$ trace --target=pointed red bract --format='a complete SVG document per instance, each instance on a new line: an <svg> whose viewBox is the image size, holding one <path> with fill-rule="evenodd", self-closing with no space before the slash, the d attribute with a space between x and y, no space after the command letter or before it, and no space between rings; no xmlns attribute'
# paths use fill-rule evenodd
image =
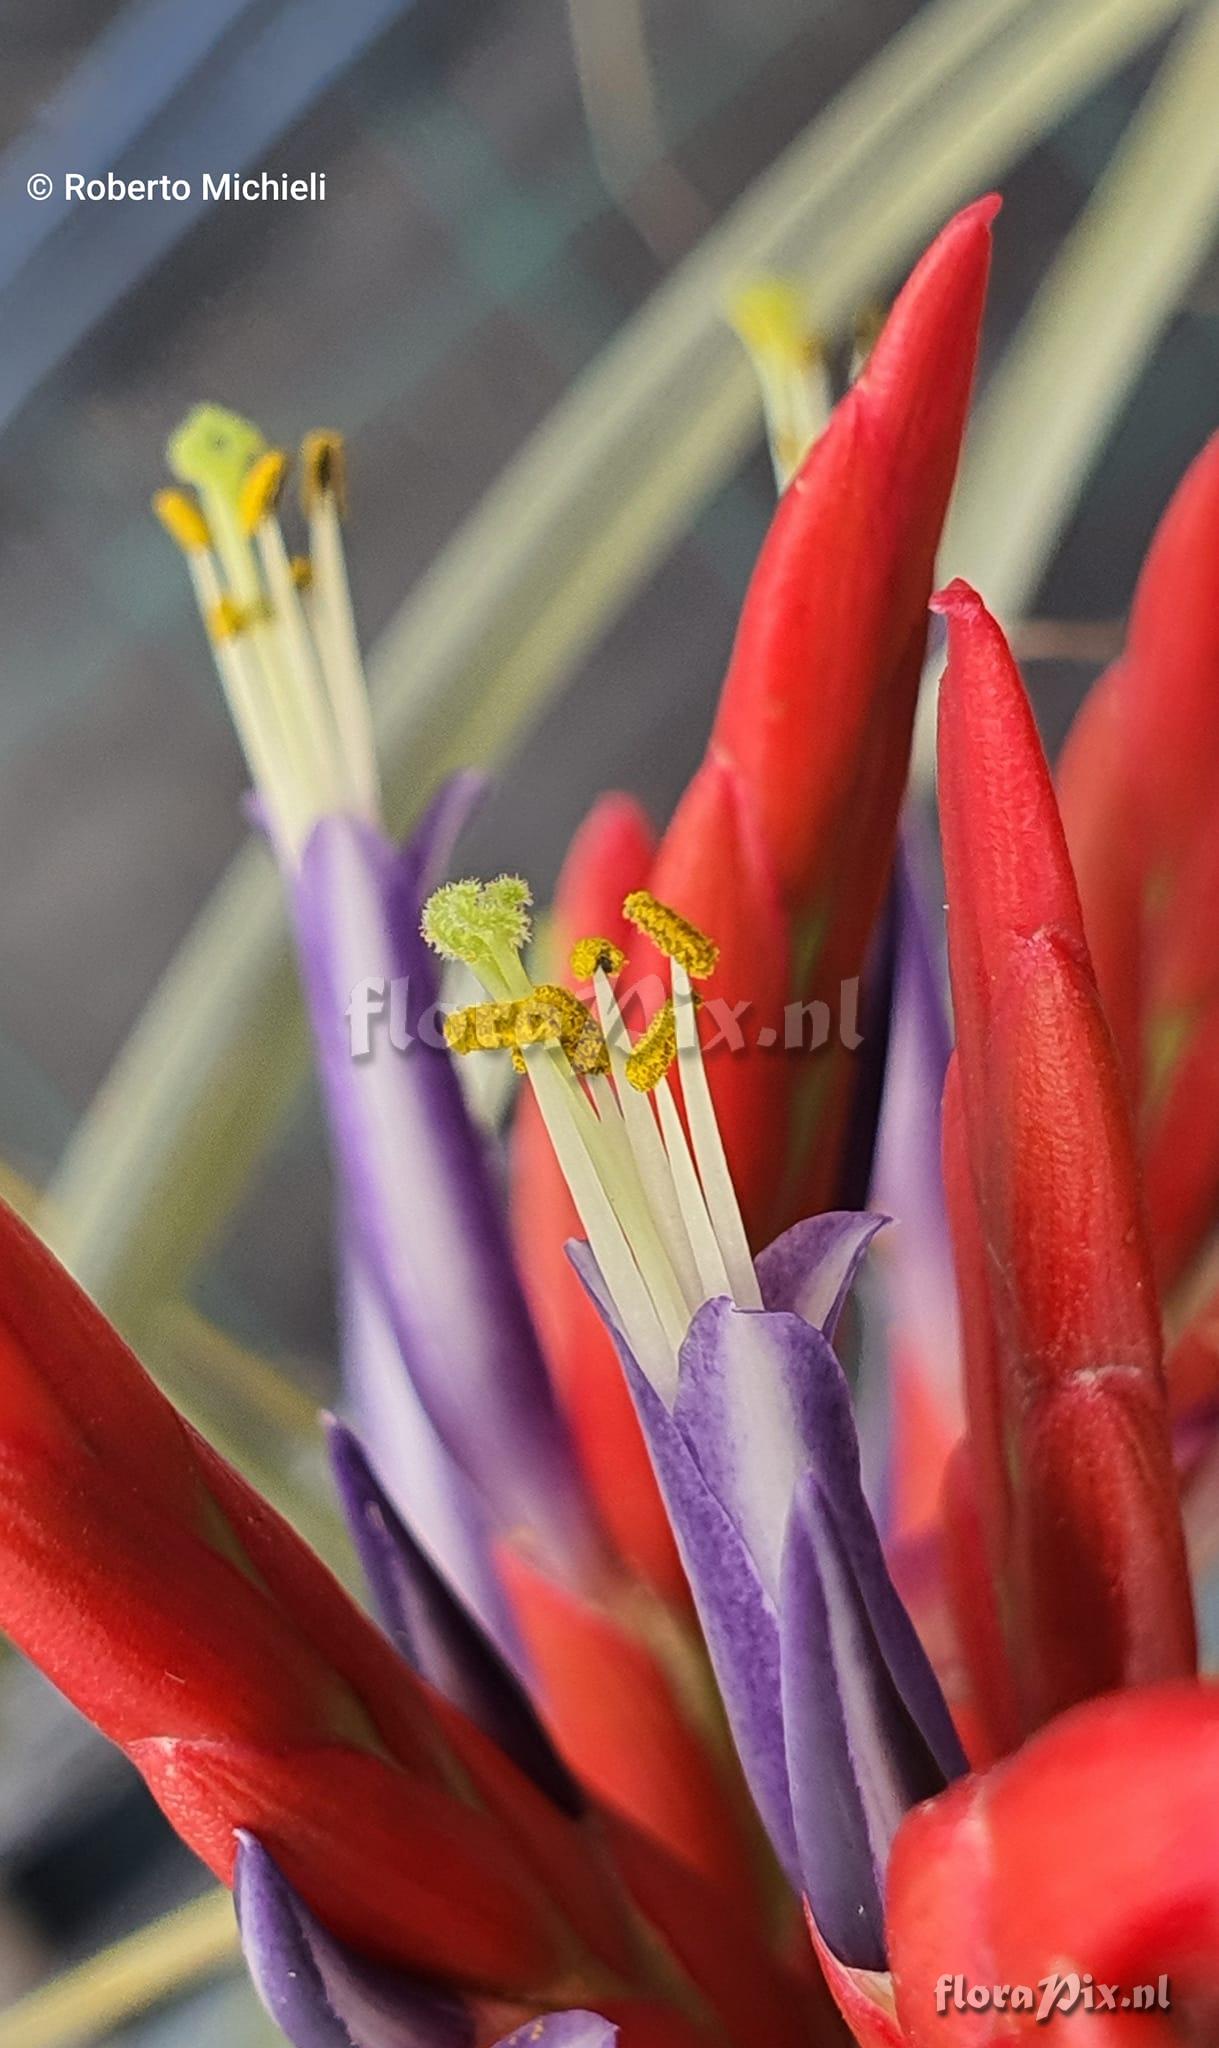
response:
<svg viewBox="0 0 1219 2048"><path fill-rule="evenodd" d="M431 1696L293 1531L183 1422L74 1282L10 1212L0 1207L0 1627L138 1766L173 1823L224 1882L232 1879L236 1829L255 1832L324 1923L371 1955L491 1990L538 1996L584 1961L616 1975L635 1952L615 1891L602 1879L586 1831L564 1817L466 1722Z"/></svg>
<svg viewBox="0 0 1219 2048"><path fill-rule="evenodd" d="M1087 699L1065 748L1058 781L1101 991L1114 1021L1138 1112L1153 1249L1162 1281L1171 1286L1181 1279L1219 1215L1219 770L1219 441L1216 435L1188 470L1157 530L1138 584L1125 651Z"/></svg>
<svg viewBox="0 0 1219 2048"><path fill-rule="evenodd" d="M1189 1672L1194 1662L1193 1625L1162 1384L1158 1309L1144 1226L1132 1131L1120 1067L1093 978L1064 838L1033 717L1002 632L972 591L957 583L936 602L949 618L949 657L940 710L940 790L960 1098L948 1104L946 1161L964 1307L970 1447L1001 1623L1026 1729L1094 1691Z"/></svg>
<svg viewBox="0 0 1219 2048"><path fill-rule="evenodd" d="M909 1816L896 1837L889 1870L887 1924L899 2016L909 2048L1045 2038L1035 2012L959 2010L949 1989L941 2013L936 1988L944 1977L976 1986L1028 1985L1038 1997L1044 1980L1074 1971L1126 1994L1165 1975L1180 2024L1192 2009L1199 2029L1186 2037L1164 2011L1058 2013L1055 2023L1112 2047L1214 2038L1203 2022L1219 2005L1219 1833L1206 1821L1219 1801L1219 1690L1201 1685L1156 1688L1092 1703L1053 1725L1004 1766L962 1782Z"/></svg>
<svg viewBox="0 0 1219 2048"><path fill-rule="evenodd" d="M965 209L942 231L904 286L864 372L835 412L782 499L751 578L707 758L666 834L649 887L722 942L725 954L712 993L750 1004L742 1049L711 1054L709 1077L750 1234L759 1245L798 1217L832 1204L854 1080L854 1063L839 1039L846 985L860 976L890 876L926 631L926 601L967 411L997 201L987 199ZM784 1005L825 1003L832 1024L828 1039L816 1052L784 1047ZM778 1131L785 1134L786 1157L775 1153Z"/></svg>

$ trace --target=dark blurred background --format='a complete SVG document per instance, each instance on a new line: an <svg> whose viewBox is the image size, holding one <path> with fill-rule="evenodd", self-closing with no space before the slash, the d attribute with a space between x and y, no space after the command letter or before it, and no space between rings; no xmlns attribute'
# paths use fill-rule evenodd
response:
<svg viewBox="0 0 1219 2048"><path fill-rule="evenodd" d="M287 442L318 422L349 434L354 501L348 539L362 632L369 643L505 462L654 287L811 117L919 9L908 0L284 0L7 0L0 26L0 945L0 1157L41 1185L204 898L242 837L240 764L178 560L147 512L168 431L200 397L235 405ZM774 495L761 453L702 515L518 752L477 829L470 862L524 867L544 893L572 828L599 788L630 786L664 817L701 747L744 582ZM1139 557L1173 480L1214 421L1219 365L1219 294L1212 265L1176 313L1094 473L1036 602L1030 674L1052 740L1118 632ZM0 1837L17 1924L5 1951L14 1982L24 1953L79 1953L196 1881L141 1799L54 1722L80 1789L48 1819L38 1787L54 1768L40 1690L5 1708L16 1764L0 1793ZM208 1304L248 1339L302 1353L324 1378L330 1338L326 1169L307 1103L264 1170L208 1279ZM1092 188L1153 72L1159 44L1099 89L1007 176L983 376ZM25 177L119 162L134 176L199 165L327 173L326 203L127 208L32 203ZM209 2005L145 2024L196 2042L240 2039L218 1992Z"/></svg>

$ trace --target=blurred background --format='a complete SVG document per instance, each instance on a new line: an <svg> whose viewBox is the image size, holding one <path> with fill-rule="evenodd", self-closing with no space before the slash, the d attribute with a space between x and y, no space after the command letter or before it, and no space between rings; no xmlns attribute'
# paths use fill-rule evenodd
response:
<svg viewBox="0 0 1219 2048"><path fill-rule="evenodd" d="M571 831L599 789L625 785L665 817L701 749L745 581L774 497L748 367L721 315L733 287L760 268L792 274L838 361L952 207L994 184L1004 192L978 414L945 566L972 574L1016 631L1050 743L1118 641L1139 558L1174 480L1215 422L1219 367L1219 13L1170 0L405 0L9 0L0 23L0 950L0 1158L10 1193L42 1208L43 1226L184 1403L324 1542L329 1538L308 1416L331 1381L327 1179L267 863L245 843L240 764L178 558L147 512L169 430L199 398L246 411L277 441L325 423L350 437L352 574L402 820L453 757L495 760L498 782L467 846L471 867L521 867L544 897ZM204 1889L125 1768L11 1658L0 1669L0 2003ZM69 2041L255 2043L266 2036L213 1924L188 1922L181 1940L201 1988L128 2021L121 1992L0 2017L10 2048L60 2048ZM201 174L246 168L327 179L325 203L200 203ZM64 204L64 172L191 178L191 203ZM57 181L44 205L26 194L35 171Z"/></svg>

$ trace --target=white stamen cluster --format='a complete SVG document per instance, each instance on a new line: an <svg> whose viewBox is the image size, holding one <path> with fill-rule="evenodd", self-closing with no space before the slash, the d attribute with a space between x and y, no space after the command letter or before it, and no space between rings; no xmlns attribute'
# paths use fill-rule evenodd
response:
<svg viewBox="0 0 1219 2048"><path fill-rule="evenodd" d="M267 448L256 427L217 407L204 407L189 417L170 443L170 466L198 497L175 491L160 493L156 509L183 551L229 707L273 840L283 856L296 861L313 826L324 814L340 812L377 822L380 797L366 681L358 647L341 533L342 451L338 436L312 435L301 450L309 557L292 561L277 510L287 458Z"/></svg>
<svg viewBox="0 0 1219 2048"><path fill-rule="evenodd" d="M635 1358L662 1398L671 1403L677 1387L678 1354L694 1313L706 1300L726 1295L743 1307L761 1307L760 1294L707 1083L689 974L679 960L670 962L678 1064L689 1136L666 1074L642 1093L627 1075L632 1043L608 972L598 964L592 976L598 1018L609 1054L610 1074L577 1075L559 1045L521 1042L517 1050L588 1240ZM459 917L449 917L445 889L430 901L423 928L433 946L450 953L459 928L465 957L496 1004L522 1002L533 992L518 952L489 931L481 942L470 932L470 883L460 883Z"/></svg>

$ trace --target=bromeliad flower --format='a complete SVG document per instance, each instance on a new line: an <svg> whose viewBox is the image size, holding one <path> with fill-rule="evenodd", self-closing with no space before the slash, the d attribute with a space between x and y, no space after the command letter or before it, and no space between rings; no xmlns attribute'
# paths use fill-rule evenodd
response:
<svg viewBox="0 0 1219 2048"><path fill-rule="evenodd" d="M345 1374L354 1414L388 1492L424 1550L514 1663L541 1662L545 1708L565 1753L593 1790L708 1878L750 1897L738 1874L751 1856L748 1808L731 1757L707 1736L712 1688L687 1616L660 1612L607 1546L543 1361L511 1253L485 1135L474 1123L436 1023L440 981L418 925L423 898L475 796L474 779L460 776L441 793L406 847L396 848L381 823L367 696L352 624L339 525L346 487L338 437L315 433L301 450L310 565L293 570L277 512L288 463L247 423L209 407L188 420L171 443L170 464L197 495L172 492L158 500L162 516L183 546L292 911L336 1158ZM368 992L398 1009L394 1029L355 1036ZM550 1655L559 1622L562 1655Z"/></svg>
<svg viewBox="0 0 1219 2048"><path fill-rule="evenodd" d="M286 879L341 1178L340 1236L348 1330L346 1359L359 1413L393 1489L484 1617L501 1632L508 1626L486 1555L487 1530L523 1532L550 1569L579 1583L597 1571L600 1546L519 1287L482 1140L467 1115L450 1062L421 1026L440 994L418 931L418 906L474 795L468 780L443 793L408 848L397 850L383 830L371 725L343 558L340 522L346 488L339 437L315 433L301 451L310 556L294 566L277 515L288 460L236 415L205 407L184 423L169 448L172 469L195 493L163 492L156 503L164 521L184 549L223 687L253 778L260 813ZM363 989L404 997L402 1031L409 1055L357 1043L351 1015ZM386 1347L397 1353L397 1369L384 1369Z"/></svg>
<svg viewBox="0 0 1219 2048"><path fill-rule="evenodd" d="M1204 898L1213 856L1204 710L1212 627L1169 634L1176 600L1196 604L1219 537L1213 454L1186 484L1147 569L1129 655L1072 751L1065 835L1015 663L977 595L951 585L940 780L956 1042L948 1072L942 1181L929 1108L948 1062L930 926L911 866L894 890L893 854L932 557L964 416L993 209L960 215L921 264L861 377L788 487L752 587L711 749L659 850L634 806L606 798L572 849L557 907L562 950L539 969L523 880L438 882L472 791L464 778L442 791L405 849L386 834L343 560L341 444L315 435L302 451L310 562L294 564L279 519L285 459L235 416L206 409L177 436L162 515L185 554L293 913L335 1152L349 1422L328 1424L337 1487L382 1627L365 1619L296 1536L172 1410L64 1272L0 1211L0 1624L133 1759L175 1825L234 1892L245 1955L267 2009L299 2048L831 2048L845 2024L864 2047L1017 2038L1037 2014L938 2010L937 1987L1078 1972L1105 1984L1177 1974L1196 2040L1212 2039L1219 1921L1215 1689L1198 1681L1175 1460L1214 1491L1213 1414L1194 1402L1187 1438L1170 1434L1155 1270L1204 1300L1196 1254L1216 1222L1208 1120L1189 1156L1189 1202L1143 1209L1142 1170L1166 1174L1165 1118L1208 1035L1212 982L1189 961L1181 908ZM714 1002L753 1002L756 1022L881 958L879 1042L856 1065L706 1044ZM870 1158L883 1050L889 1055L878 1181L918 1223L885 1281L895 1340L843 1310L884 1217L837 1207L792 1220L799 1193L838 1185L851 1126ZM510 1246L486 1136L469 1115L454 1054L509 1059L523 1083L512 1224L556 1378L550 1379ZM876 1520L839 1336L903 1361ZM1099 854L1114 722L1152 737L1119 774L1156 831L1107 876ZM480 977L486 999L425 1028L441 987L436 952ZM351 1001L397 985L401 1031L352 1035ZM1184 1330L1180 1384L1212 1392L1207 1310ZM1134 2039L1121 2013L1092 2016L1098 2042ZM951 1224L962 1315L948 1298L945 1215ZM1164 734L1199 740L1182 765Z"/></svg>
<svg viewBox="0 0 1219 2048"><path fill-rule="evenodd" d="M600 936L578 941L572 971L593 983L597 1020L562 987L533 987L523 968L529 891L516 877L452 884L429 899L423 929L441 955L462 961L482 979L490 1001L450 1018L446 1029L459 1052L508 1047L526 1073L588 1238L575 1263L617 1344L689 1575L738 1748L777 1855L835 1956L860 1970L884 1968L883 1875L890 1840L905 1811L965 1767L963 1755L934 1677L891 1581L863 1494L848 1390L830 1341L854 1271L881 1219L833 1214L793 1228L753 1262L714 1113L696 1025L694 984L714 974L718 951L711 940L644 890L627 896L622 913L669 961L672 992L637 1041L628 1036L611 981L624 965L622 951ZM685 1127L667 1078L674 1063L681 1074Z"/></svg>

